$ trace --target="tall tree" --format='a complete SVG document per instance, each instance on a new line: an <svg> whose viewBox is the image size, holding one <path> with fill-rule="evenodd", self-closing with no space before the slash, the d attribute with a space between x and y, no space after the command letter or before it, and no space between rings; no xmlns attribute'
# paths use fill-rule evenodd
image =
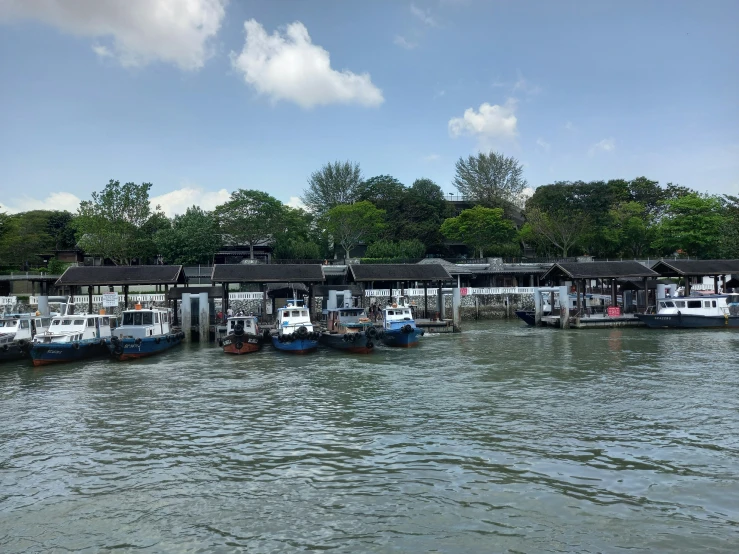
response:
<svg viewBox="0 0 739 554"><path fill-rule="evenodd" d="M504 217L504 212L502 208L486 208L482 206L476 206L470 209L464 210L457 217L445 219L441 227L441 233L449 239L460 240L476 252L482 259L485 251L494 251L507 248L516 236L516 229L512 222Z"/></svg>
<svg viewBox="0 0 739 554"><path fill-rule="evenodd" d="M707 258L719 257L725 224L725 215L721 200L714 196L704 195L693 193L666 201L666 211L660 223L658 243L665 253L671 253L679 250L692 257Z"/></svg>
<svg viewBox="0 0 739 554"><path fill-rule="evenodd" d="M739 197L735 196L725 195L723 199L724 209L724 223L722 229L723 238L720 244L720 255L725 258L730 258L732 259L739 258Z"/></svg>
<svg viewBox="0 0 739 554"><path fill-rule="evenodd" d="M523 177L523 167L515 158L506 156L500 153L492 151L469 156L465 159L460 157L455 166L456 172L453 183L459 192L466 197L486 207L500 207L508 210L512 206L522 207L522 194L528 183Z"/></svg>
<svg viewBox="0 0 739 554"><path fill-rule="evenodd" d="M321 169L312 173L308 181L308 186L303 192L302 201L310 211L319 217L335 206L343 204L349 204L355 201L362 181L362 177L359 164L348 161L342 162L337 161L332 163L325 164Z"/></svg>
<svg viewBox="0 0 739 554"><path fill-rule="evenodd" d="M9 264L22 269L27 269L32 266L38 266L41 262L40 254L53 250L53 240L48 231L49 215L53 212L41 210L34 210L8 216L5 225L6 231L0 239L0 257L3 261L2 265Z"/></svg>
<svg viewBox="0 0 739 554"><path fill-rule="evenodd" d="M159 254L164 258L165 263L170 263L187 265L211 263L215 254L221 245L221 234L215 219L212 213L204 211L199 206L192 206L183 214L175 216L170 226L160 230L153 236Z"/></svg>
<svg viewBox="0 0 739 554"><path fill-rule="evenodd" d="M267 193L260 191L239 189L231 194L230 200L216 207L214 213L222 234L226 240L232 244L243 245L248 245L250 249L250 258L254 260L254 246L271 239L280 223L283 212L283 207L281 202Z"/></svg>
<svg viewBox="0 0 739 554"><path fill-rule="evenodd" d="M275 227L273 255L279 259L321 259L327 254L321 247L322 242L319 231L316 227L313 215L301 209L284 206L279 225Z"/></svg>
<svg viewBox="0 0 739 554"><path fill-rule="evenodd" d="M74 247L76 243L75 234L75 230L73 226L73 215L67 211L50 211L48 216L47 231L51 238L53 245L53 249L58 250L69 249Z"/></svg>
<svg viewBox="0 0 739 554"><path fill-rule="evenodd" d="M440 187L430 179L422 178L416 180L405 192L402 202L403 227L398 236L405 240L419 239L428 249L438 252L443 250L444 238L440 231L441 224L449 217L454 216L452 206L445 200L444 195Z"/></svg>
<svg viewBox="0 0 739 554"><path fill-rule="evenodd" d="M327 231L336 244L340 245L345 250L345 259L349 258L351 249L362 243L367 243L374 239L384 228L385 211L376 208L370 201L362 201L349 205L338 205L329 210L324 218Z"/></svg>
<svg viewBox="0 0 739 554"><path fill-rule="evenodd" d="M131 263L133 259L143 259L154 250L152 235L143 229L152 216L161 217L158 206L152 211L149 200L150 183L135 184L131 182L121 185L119 181L111 180L101 192L93 192L91 200L81 202L74 224L77 234L78 243L87 253L104 257L109 259L118 265L126 265Z"/></svg>
<svg viewBox="0 0 739 554"><path fill-rule="evenodd" d="M582 237L588 226L588 217L583 213L559 211L546 212L538 208L529 208L526 213L527 224L536 234L544 238L550 243L561 251L562 257L567 257L573 247Z"/></svg>
<svg viewBox="0 0 739 554"><path fill-rule="evenodd" d="M638 202L632 201L619 204L610 211L607 230L604 235L614 244L613 248L618 254L636 258L645 254L651 246L655 233L655 229L652 223L652 216L649 208Z"/></svg>

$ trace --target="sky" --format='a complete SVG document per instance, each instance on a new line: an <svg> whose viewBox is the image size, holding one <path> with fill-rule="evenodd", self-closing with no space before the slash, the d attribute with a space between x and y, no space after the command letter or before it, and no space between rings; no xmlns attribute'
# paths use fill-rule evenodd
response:
<svg viewBox="0 0 739 554"><path fill-rule="evenodd" d="M72 210L111 180L153 183L151 198L170 216L194 204L210 210L239 188L264 190L288 204L296 206L311 174L329 161L358 161L366 178L388 173L408 185L421 176L433 179L445 193L452 193L455 161L480 151L494 150L519 159L531 189L557 181L647 177L664 184L672 182L713 194L739 194L739 3L735 0L604 0L600 1L486 0L81 0L0 0L0 210L63 209Z"/></svg>

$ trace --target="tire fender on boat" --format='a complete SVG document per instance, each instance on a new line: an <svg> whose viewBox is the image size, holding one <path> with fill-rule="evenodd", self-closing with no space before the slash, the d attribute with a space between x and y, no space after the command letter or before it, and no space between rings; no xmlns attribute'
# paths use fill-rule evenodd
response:
<svg viewBox="0 0 739 554"><path fill-rule="evenodd" d="M235 345L236 349L240 351L243 346L243 343L241 342L237 342Z"/></svg>
<svg viewBox="0 0 739 554"><path fill-rule="evenodd" d="M73 348L77 350L80 347L79 342L75 342L73 345Z"/></svg>

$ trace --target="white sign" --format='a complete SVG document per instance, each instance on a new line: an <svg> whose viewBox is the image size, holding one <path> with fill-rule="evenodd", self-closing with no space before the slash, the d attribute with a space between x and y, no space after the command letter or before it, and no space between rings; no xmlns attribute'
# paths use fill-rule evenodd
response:
<svg viewBox="0 0 739 554"><path fill-rule="evenodd" d="M0 297L0 305L15 305L16 303L17 297L15 296L9 296L7 297Z"/></svg>
<svg viewBox="0 0 739 554"><path fill-rule="evenodd" d="M107 292L102 294L102 307L117 307L119 302L118 296L118 292Z"/></svg>

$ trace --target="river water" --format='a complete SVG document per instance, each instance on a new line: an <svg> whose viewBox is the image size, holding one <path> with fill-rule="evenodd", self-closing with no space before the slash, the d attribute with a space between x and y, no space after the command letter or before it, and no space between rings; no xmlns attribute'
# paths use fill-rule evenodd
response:
<svg viewBox="0 0 739 554"><path fill-rule="evenodd" d="M213 347L188 345L143 362L98 361L35 369L26 363L0 365L0 552L143 550L153 552L279 552L315 549L348 552L524 552L595 551L736 552L739 548L739 334L728 332L653 331L644 329L569 330L535 329L509 322L468 323L462 335L427 335L415 350L379 349L369 357L326 352L296 358L267 348L258 354L229 358Z"/></svg>

